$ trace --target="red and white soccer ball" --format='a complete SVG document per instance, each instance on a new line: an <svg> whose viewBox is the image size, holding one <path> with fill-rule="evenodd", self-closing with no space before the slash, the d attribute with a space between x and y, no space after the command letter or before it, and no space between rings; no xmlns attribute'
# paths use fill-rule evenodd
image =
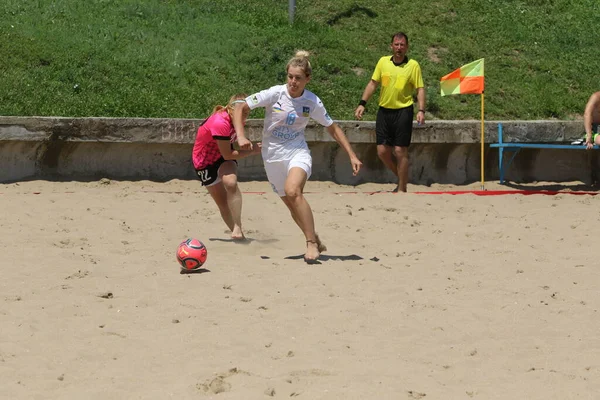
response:
<svg viewBox="0 0 600 400"><path fill-rule="evenodd" d="M179 246L177 252L177 259L183 271L191 271L200 269L207 260L207 250L203 243L197 239L191 238L182 242Z"/></svg>

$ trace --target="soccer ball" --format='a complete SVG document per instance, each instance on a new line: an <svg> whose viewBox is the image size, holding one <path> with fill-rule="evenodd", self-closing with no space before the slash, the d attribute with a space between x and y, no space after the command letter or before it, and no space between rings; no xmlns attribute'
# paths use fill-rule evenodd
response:
<svg viewBox="0 0 600 400"><path fill-rule="evenodd" d="M190 271L200 269L207 260L207 250L203 243L197 239L191 238L182 242L179 246L177 252L177 259L183 271Z"/></svg>

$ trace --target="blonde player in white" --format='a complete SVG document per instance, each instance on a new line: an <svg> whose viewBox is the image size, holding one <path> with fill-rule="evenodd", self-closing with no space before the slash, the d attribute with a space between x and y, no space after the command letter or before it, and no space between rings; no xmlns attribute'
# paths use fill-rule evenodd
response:
<svg viewBox="0 0 600 400"><path fill-rule="evenodd" d="M312 70L306 51L299 51L287 64L287 84L275 86L247 97L244 103L237 103L233 113L233 123L237 136L237 141L240 148L246 150L252 150L252 143L245 137L243 117L245 111L261 107L265 107L265 116L262 146L262 155L267 177L273 189L281 198L290 211L293 219L305 235L307 248L304 258L307 263L316 262L322 252L326 250L315 231L314 217L310 206L303 195L304 186L312 171L312 157L305 138L304 132L310 118L324 126L330 134L349 156L354 175L358 174L362 164L357 157L343 131L330 117L320 99L313 93L305 89L311 78Z"/></svg>

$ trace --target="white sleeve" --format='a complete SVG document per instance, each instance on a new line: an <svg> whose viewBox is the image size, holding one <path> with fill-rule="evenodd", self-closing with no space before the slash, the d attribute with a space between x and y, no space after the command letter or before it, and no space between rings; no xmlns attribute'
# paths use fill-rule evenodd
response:
<svg viewBox="0 0 600 400"><path fill-rule="evenodd" d="M327 112L321 100L317 96L316 100L316 104L310 115L310 117L316 121L324 127L328 127L332 125L333 121Z"/></svg>
<svg viewBox="0 0 600 400"><path fill-rule="evenodd" d="M277 101L279 92L276 85L270 88L248 96L245 100L251 110L260 107L266 107L273 104Z"/></svg>

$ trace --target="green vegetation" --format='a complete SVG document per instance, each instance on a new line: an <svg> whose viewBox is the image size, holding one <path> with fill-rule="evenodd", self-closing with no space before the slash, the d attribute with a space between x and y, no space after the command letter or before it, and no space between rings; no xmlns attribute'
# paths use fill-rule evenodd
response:
<svg viewBox="0 0 600 400"><path fill-rule="evenodd" d="M434 0L418 1L372 0L365 2L342 0L298 0L295 24L289 25L287 0L6 0L0 6L0 115L204 118L216 104L223 104L235 92L251 93L285 81L285 64L297 48L311 51L314 75L308 88L321 97L334 119L353 119L353 111L378 59L389 52L390 34L400 29L410 36L410 55L421 63L427 88L429 119L479 119L480 95L439 97L439 78L466 63L485 57L486 68L485 119L569 119L580 115L589 95L597 90L598 64L595 28L600 10L599 0ZM376 100L372 99L365 119L374 119Z"/></svg>

